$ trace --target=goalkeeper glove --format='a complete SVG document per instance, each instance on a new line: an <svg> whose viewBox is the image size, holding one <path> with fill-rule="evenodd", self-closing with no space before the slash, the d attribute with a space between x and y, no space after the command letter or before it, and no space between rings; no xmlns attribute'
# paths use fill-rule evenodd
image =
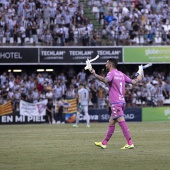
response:
<svg viewBox="0 0 170 170"><path fill-rule="evenodd" d="M79 105L79 109L82 109L82 107L81 103L77 104Z"/></svg>
<svg viewBox="0 0 170 170"><path fill-rule="evenodd" d="M90 62L88 58L86 61L86 65L85 70L89 69L87 70L91 71L92 69L92 67Z"/></svg>
<svg viewBox="0 0 170 170"><path fill-rule="evenodd" d="M144 75L143 67L144 66L140 65L138 70L136 74L136 76L140 75L143 79Z"/></svg>

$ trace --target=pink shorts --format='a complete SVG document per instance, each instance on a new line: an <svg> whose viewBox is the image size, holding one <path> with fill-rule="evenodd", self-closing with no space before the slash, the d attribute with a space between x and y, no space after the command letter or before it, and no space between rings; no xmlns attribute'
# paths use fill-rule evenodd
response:
<svg viewBox="0 0 170 170"><path fill-rule="evenodd" d="M125 104L121 103L119 104L111 104L111 117L114 119L116 119L120 117L124 116L124 114Z"/></svg>

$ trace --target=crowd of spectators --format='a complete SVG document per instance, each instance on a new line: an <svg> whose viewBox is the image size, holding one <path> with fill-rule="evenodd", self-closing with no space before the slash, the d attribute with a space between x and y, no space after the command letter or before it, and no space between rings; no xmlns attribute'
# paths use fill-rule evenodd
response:
<svg viewBox="0 0 170 170"><path fill-rule="evenodd" d="M13 104L13 109L19 111L19 104L20 98L29 102L37 102L45 99L49 99L53 100L54 106L57 99L67 99L76 98L78 89L80 83L83 83L90 93L90 99L89 106L93 108L107 108L108 104L108 87L103 83L95 79L93 75L89 74L82 69L81 71L76 71L72 66L59 72L54 74L50 74L46 72L40 73L35 72L30 73L22 72L21 74L17 74L4 72L0 75L0 104L6 103L9 100L11 100ZM134 86L128 84L126 85L125 96L127 104L126 107L136 107L141 106L146 107L153 106L163 106L165 99L170 99L170 72L161 71L163 72L154 71L150 74L146 73L142 83ZM136 72L125 72L129 77L134 78ZM100 69L99 68L98 72L101 76L105 76L105 71Z"/></svg>
<svg viewBox="0 0 170 170"><path fill-rule="evenodd" d="M80 37L82 39L84 35L90 33L93 29L93 25L84 15L83 3L78 0L18 0L0 0L0 44L11 45L28 45L28 41L32 45L48 45L46 46L57 45L61 46L68 45L78 45ZM81 42L83 43L83 39Z"/></svg>
<svg viewBox="0 0 170 170"><path fill-rule="evenodd" d="M170 0L89 0L88 5L91 10L95 15L101 25L103 25L102 35L102 39L106 40L107 38L110 42L110 45L131 45L135 44L140 45L170 45Z"/></svg>
<svg viewBox="0 0 170 170"><path fill-rule="evenodd" d="M170 0L87 0L87 1L71 0L0 0L0 45L29 45L64 46L81 45L85 46L108 45L151 45L170 45ZM93 26L96 21L87 19L87 13L84 12L85 7L91 9L91 15L95 14L97 21L98 19L99 24L98 28Z"/></svg>

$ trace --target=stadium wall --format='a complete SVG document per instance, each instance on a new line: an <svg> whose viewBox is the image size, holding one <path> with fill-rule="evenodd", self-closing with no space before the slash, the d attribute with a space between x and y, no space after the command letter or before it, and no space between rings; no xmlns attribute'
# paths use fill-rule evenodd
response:
<svg viewBox="0 0 170 170"><path fill-rule="evenodd" d="M170 121L170 107L159 107L151 108L153 107L149 107L147 108L126 108L124 114L125 112L125 117L126 121L131 122L151 121ZM15 112L13 113L0 116L0 125L11 124L34 124L47 123L47 119L46 116L24 116L19 113L21 112ZM107 110L105 109L90 109L89 111L91 122L108 122L109 118L109 114ZM63 114L63 118L64 117L66 123L74 123L75 121L75 113L73 114ZM85 122L85 118L84 114L81 114L80 117L80 121L81 123Z"/></svg>

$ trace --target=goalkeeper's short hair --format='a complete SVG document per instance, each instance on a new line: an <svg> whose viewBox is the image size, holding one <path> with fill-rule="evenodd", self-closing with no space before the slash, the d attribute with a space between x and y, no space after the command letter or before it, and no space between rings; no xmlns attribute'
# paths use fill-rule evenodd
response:
<svg viewBox="0 0 170 170"><path fill-rule="evenodd" d="M112 58L108 59L109 62L111 62L113 67L116 68L118 63L116 59Z"/></svg>

